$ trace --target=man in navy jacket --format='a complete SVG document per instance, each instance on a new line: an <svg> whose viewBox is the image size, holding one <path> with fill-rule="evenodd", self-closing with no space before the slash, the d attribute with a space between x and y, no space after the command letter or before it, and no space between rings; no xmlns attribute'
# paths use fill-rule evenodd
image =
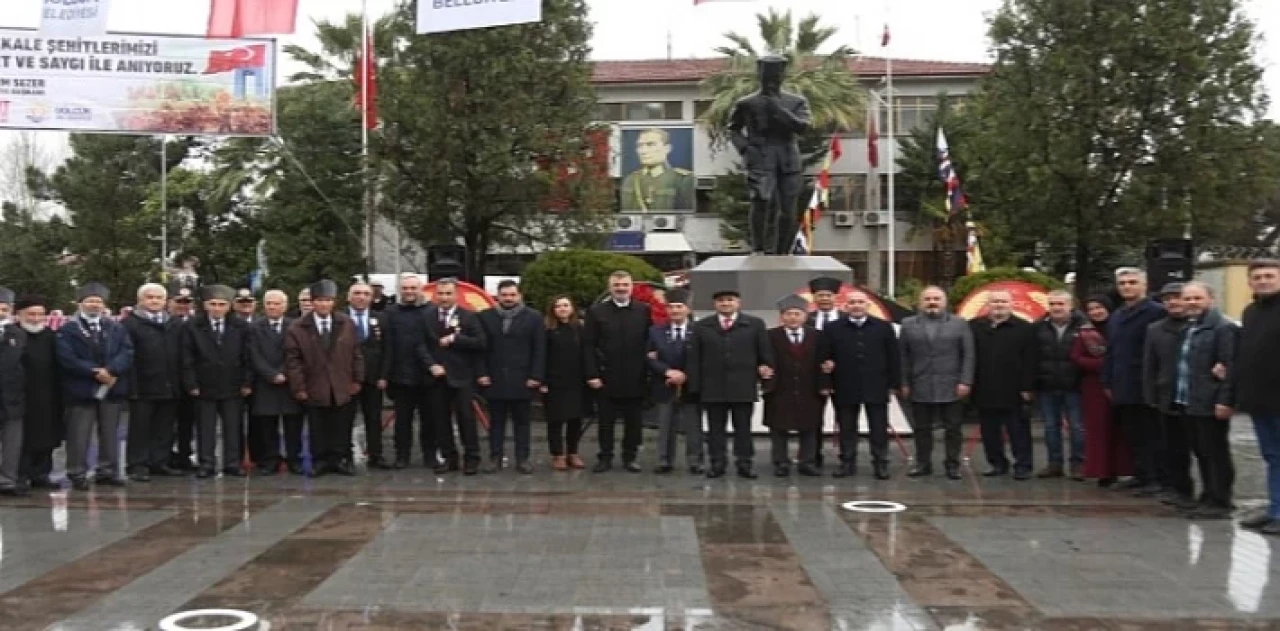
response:
<svg viewBox="0 0 1280 631"><path fill-rule="evenodd" d="M104 313L109 295L107 288L99 283L89 283L77 289L76 296L80 306L79 312L63 324L58 331L58 359L63 371L63 387L67 410L67 474L75 490L88 490L88 452L95 425L99 444L96 482L116 486L124 486L125 482L119 469L119 421L122 404L128 393L128 387L125 377L132 368L134 351L127 330Z"/></svg>
<svg viewBox="0 0 1280 631"><path fill-rule="evenodd" d="M889 479L888 454L888 407L891 401L891 392L901 390L902 378L900 351L897 336L892 324L869 315L870 298L864 292L856 291L847 298L848 317L828 325L823 331L828 348L823 356L834 363L832 387L840 436L841 465L834 476L846 478L855 474L860 412L866 410L870 434L870 449L875 478Z"/></svg>
<svg viewBox="0 0 1280 631"><path fill-rule="evenodd" d="M1160 491L1159 481L1165 477L1162 473L1164 430L1159 413L1145 401L1143 382L1143 362L1146 337L1149 325L1164 318L1167 310L1148 297L1146 272L1137 268L1127 267L1116 270L1116 285L1124 304L1112 315L1108 327L1108 348L1103 369L1103 384L1114 408L1119 425L1135 454L1135 478L1124 485L1146 495L1154 495Z"/></svg>
<svg viewBox="0 0 1280 631"><path fill-rule="evenodd" d="M653 375L651 382L652 397L656 406L659 425L658 466L654 472L664 474L673 471L678 433L682 430L686 431L686 464L691 474L703 475L703 440L701 410L687 393L687 359L692 323L688 292L682 289L673 289L666 295L669 323L650 326L648 337L648 363Z"/></svg>

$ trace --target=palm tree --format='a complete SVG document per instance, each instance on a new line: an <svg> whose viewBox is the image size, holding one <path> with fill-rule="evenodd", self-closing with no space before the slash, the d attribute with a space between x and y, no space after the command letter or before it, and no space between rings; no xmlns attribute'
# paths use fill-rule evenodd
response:
<svg viewBox="0 0 1280 631"><path fill-rule="evenodd" d="M718 47L716 51L727 58L727 68L701 82L703 90L712 97L711 103L701 118L715 147L723 147L728 140L727 127L733 104L757 89L756 64L759 57L770 55L784 56L790 62L784 88L808 98L813 118L813 131L801 140L802 151L813 161L822 155L826 137L835 131L861 129L865 123L866 92L848 67L849 60L858 53L851 48L842 44L826 55L818 53L837 33L838 28L819 25L820 17L812 14L795 23L790 9L782 13L770 8L767 14L757 14L759 35L764 45L758 49L747 36L732 32L724 34L730 45Z"/></svg>

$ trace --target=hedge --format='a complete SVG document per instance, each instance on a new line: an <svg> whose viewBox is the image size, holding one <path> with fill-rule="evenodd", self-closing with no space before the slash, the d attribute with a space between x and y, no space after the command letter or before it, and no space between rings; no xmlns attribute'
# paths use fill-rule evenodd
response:
<svg viewBox="0 0 1280 631"><path fill-rule="evenodd" d="M614 271L623 270L630 272L635 280L661 282L664 278L660 271L638 257L619 253L580 249L570 249L544 253L526 267L521 277L521 288L527 303L540 311L544 311L549 301L556 295L565 294L571 296L578 307L583 308L591 303L607 288L609 275Z"/></svg>
<svg viewBox="0 0 1280 631"><path fill-rule="evenodd" d="M1027 282L1042 286L1049 290L1064 289L1066 284L1051 276L1037 272L1026 271L1012 267L991 268L981 273L964 276L958 279L949 292L949 302L954 309L961 301L976 289L989 283L1001 281L1020 281Z"/></svg>

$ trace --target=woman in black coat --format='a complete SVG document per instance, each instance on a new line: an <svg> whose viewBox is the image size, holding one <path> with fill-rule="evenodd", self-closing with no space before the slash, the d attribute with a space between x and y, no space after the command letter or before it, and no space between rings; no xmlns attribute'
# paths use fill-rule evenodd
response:
<svg viewBox="0 0 1280 631"><path fill-rule="evenodd" d="M548 423L548 436L553 468L557 470L580 469L586 467L578 452L578 445L582 432L582 420L589 406L583 348L583 328L575 306L570 298L562 295L552 299L546 310L545 318L546 336L546 362L545 381L542 389L545 415Z"/></svg>

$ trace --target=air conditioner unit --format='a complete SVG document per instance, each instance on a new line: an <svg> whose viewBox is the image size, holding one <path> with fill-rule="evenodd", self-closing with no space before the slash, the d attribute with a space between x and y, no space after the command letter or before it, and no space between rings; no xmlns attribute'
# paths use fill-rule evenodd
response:
<svg viewBox="0 0 1280 631"><path fill-rule="evenodd" d="M676 215L655 215L649 218L650 229L653 231L676 231L680 229L679 217Z"/></svg>
<svg viewBox="0 0 1280 631"><path fill-rule="evenodd" d="M856 213L849 211L838 211L833 214L833 222L836 227L845 228L852 228L855 224Z"/></svg>
<svg viewBox="0 0 1280 631"><path fill-rule="evenodd" d="M887 213L879 211L866 211L862 213L862 222L864 226L870 227L887 226L889 222Z"/></svg>
<svg viewBox="0 0 1280 631"><path fill-rule="evenodd" d="M644 226L642 217L630 215L621 215L615 218L615 231L642 231Z"/></svg>
<svg viewBox="0 0 1280 631"><path fill-rule="evenodd" d="M696 190L714 190L716 183L716 177L698 177L696 180Z"/></svg>

